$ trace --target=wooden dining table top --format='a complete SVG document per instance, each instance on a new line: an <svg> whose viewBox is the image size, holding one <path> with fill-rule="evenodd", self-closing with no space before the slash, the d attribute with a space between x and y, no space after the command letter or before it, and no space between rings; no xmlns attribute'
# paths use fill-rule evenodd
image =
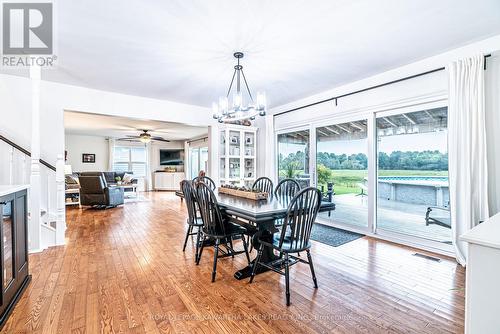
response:
<svg viewBox="0 0 500 334"><path fill-rule="evenodd" d="M218 193L216 189L214 192L217 198L218 203L220 207L234 214L237 214L243 218L256 222L273 220L285 217L291 197L282 197L272 196L265 200L260 200L258 201L226 194ZM327 201L321 201L320 212L335 210L335 204Z"/></svg>

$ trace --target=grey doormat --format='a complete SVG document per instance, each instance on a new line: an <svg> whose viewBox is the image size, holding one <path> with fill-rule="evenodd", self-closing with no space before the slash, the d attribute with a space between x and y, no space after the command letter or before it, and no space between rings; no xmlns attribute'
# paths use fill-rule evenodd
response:
<svg viewBox="0 0 500 334"><path fill-rule="evenodd" d="M311 234L311 239L319 242L327 244L331 246L336 247L363 237L364 235L352 232L329 226L317 223L316 222L313 226Z"/></svg>

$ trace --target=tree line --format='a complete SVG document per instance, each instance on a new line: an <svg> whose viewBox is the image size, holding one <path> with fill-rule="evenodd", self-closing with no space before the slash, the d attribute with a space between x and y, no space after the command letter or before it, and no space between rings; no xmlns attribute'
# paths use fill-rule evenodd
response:
<svg viewBox="0 0 500 334"><path fill-rule="evenodd" d="M437 151L431 151L394 151L389 154L380 151L378 158L378 163L379 169L388 170L448 170L448 154ZM344 154L338 155L334 153L322 152L317 152L317 165L323 165L329 169L343 169L360 170L367 169L368 165L368 160L366 155L362 153L348 155ZM287 157L279 156L279 163L280 169L288 169L303 170L306 162L304 152L290 153Z"/></svg>

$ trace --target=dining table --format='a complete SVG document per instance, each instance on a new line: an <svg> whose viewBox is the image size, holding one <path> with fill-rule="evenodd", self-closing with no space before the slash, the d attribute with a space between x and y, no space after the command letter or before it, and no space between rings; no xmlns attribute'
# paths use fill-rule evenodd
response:
<svg viewBox="0 0 500 334"><path fill-rule="evenodd" d="M288 205L292 198L288 196L271 196L264 200L254 200L227 194L215 192L218 204L221 209L233 222L238 223L244 226L251 226L256 229L252 237L252 246L256 249L260 248L259 238L263 238L272 241L274 234L279 231L275 226L275 222L280 219L284 219L287 213ZM271 265L281 258L275 254L273 249L269 247L264 247L261 261ZM234 275L236 279L240 280L251 276L254 259L251 264L237 271ZM335 209L335 204L328 201L321 201L319 212L329 212ZM263 266L259 266L256 275L270 270Z"/></svg>

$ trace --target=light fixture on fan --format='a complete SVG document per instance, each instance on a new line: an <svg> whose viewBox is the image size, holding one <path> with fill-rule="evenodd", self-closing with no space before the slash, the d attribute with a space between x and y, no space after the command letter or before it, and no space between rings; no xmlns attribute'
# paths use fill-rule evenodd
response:
<svg viewBox="0 0 500 334"><path fill-rule="evenodd" d="M232 55L237 59L237 65L234 66L234 71L230 85L226 97L219 97L219 101L212 104L213 118L218 120L219 123L230 122L235 122L247 120L254 120L257 115L265 116L267 108L265 93L259 92L258 91L255 102L253 98L243 71L243 67L240 63L240 59L245 55L241 52L236 52ZM241 91L241 77L242 77L250 100L248 105L245 105L243 99L243 95ZM236 92L233 93L231 105L229 99L235 78L236 78Z"/></svg>
<svg viewBox="0 0 500 334"><path fill-rule="evenodd" d="M150 143L152 139L150 134L145 130L143 130L144 132L139 135L139 141L140 141L145 144Z"/></svg>

